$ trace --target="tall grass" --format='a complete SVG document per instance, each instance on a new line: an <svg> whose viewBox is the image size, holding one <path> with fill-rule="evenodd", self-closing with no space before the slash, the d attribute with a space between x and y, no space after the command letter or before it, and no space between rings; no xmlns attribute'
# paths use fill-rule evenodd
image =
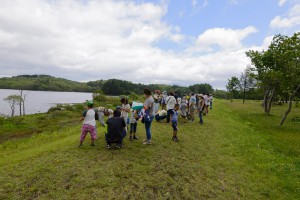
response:
<svg viewBox="0 0 300 200"><path fill-rule="evenodd" d="M299 137L300 130L299 124L292 122L292 118L300 115L299 109L294 110L287 123L282 129L277 127L277 120L284 107L275 107L271 116L262 115L258 102L249 102L244 105L240 103L216 100L213 111L208 115L204 117L204 125L193 123L179 124L179 142L175 143L171 140L172 127L163 123L153 123L153 145L143 146L141 142L145 135L143 124L138 123L138 135L141 140L131 142L126 138L123 149L118 150L114 149L109 150L105 148L104 133L104 128L98 126L99 139L96 147L89 147L87 138L82 149L77 147L80 133L80 124L60 131L48 132L20 140L3 142L0 146L0 199L299 199L300 178Z"/></svg>

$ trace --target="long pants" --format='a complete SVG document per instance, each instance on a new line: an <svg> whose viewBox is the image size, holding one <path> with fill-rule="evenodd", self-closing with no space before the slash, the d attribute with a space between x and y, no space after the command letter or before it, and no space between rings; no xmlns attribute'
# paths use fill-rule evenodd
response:
<svg viewBox="0 0 300 200"><path fill-rule="evenodd" d="M169 109L167 112L167 123L171 122L170 121L170 116L172 113L173 109Z"/></svg>
<svg viewBox="0 0 300 200"><path fill-rule="evenodd" d="M149 142L151 139L151 125L154 118L154 116L151 116L149 121L147 120L145 120L145 127L147 139Z"/></svg>
<svg viewBox="0 0 300 200"><path fill-rule="evenodd" d="M200 124L203 124L203 120L202 113L203 111L202 110L200 111L199 112Z"/></svg>
<svg viewBox="0 0 300 200"><path fill-rule="evenodd" d="M130 133L136 133L137 127L137 122L133 123L130 123Z"/></svg>

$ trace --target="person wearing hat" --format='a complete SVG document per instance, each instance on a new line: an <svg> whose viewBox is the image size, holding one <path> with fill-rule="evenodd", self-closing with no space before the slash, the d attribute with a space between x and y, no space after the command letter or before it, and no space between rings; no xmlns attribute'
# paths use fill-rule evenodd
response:
<svg viewBox="0 0 300 200"><path fill-rule="evenodd" d="M81 121L83 121L82 132L81 131L80 144L80 148L83 144L83 142L87 134L90 133L91 137L91 146L95 146L96 134L96 130L95 126L96 126L95 114L96 114L94 109L93 108L93 101L86 101L87 108L88 109L84 111L80 120Z"/></svg>

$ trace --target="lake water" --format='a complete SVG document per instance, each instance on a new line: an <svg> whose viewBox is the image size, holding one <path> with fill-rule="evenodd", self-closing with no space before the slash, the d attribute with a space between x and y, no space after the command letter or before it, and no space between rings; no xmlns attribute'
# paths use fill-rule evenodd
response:
<svg viewBox="0 0 300 200"><path fill-rule="evenodd" d="M87 100L91 100L92 98L92 93L69 92L63 92L41 91L24 91L23 94L28 94L26 98L25 105L25 113L27 114L40 113L47 112L49 108L53 107L58 104L65 104L82 103L86 101ZM0 89L0 113L7 115L11 115L11 110L9 104L2 99L6 98L9 94L10 95L14 94L19 95L19 91L17 90L4 89ZM19 115L19 107L17 104L15 111L15 115Z"/></svg>

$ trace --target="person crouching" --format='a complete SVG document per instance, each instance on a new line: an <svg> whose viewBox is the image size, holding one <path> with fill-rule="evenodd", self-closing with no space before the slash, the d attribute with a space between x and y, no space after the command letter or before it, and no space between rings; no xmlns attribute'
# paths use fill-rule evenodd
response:
<svg viewBox="0 0 300 200"><path fill-rule="evenodd" d="M120 110L115 110L113 113L113 117L109 118L106 123L107 125L107 131L106 136L107 146L110 150L112 142L113 143L116 143L116 148L121 148L123 143L123 139L126 135L126 125L124 120L125 119L121 117L121 113Z"/></svg>

